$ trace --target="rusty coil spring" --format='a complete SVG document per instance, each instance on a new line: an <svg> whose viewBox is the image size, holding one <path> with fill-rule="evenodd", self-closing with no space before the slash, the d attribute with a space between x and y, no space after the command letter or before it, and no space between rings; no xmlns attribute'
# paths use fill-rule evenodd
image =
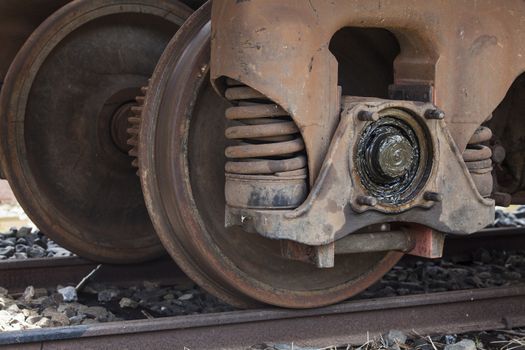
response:
<svg viewBox="0 0 525 350"><path fill-rule="evenodd" d="M463 154L463 159L467 167L478 190L482 196L486 197L490 196L493 190L493 183L492 172L493 168L492 155L492 151L490 147L483 144L491 140L492 136L492 131L487 127L481 125L475 132L469 141L466 149Z"/></svg>
<svg viewBox="0 0 525 350"><path fill-rule="evenodd" d="M489 141L492 137L492 131L487 127L483 126L478 128L474 134L469 141L466 149L463 154L463 158L469 170L475 170L487 168L492 168L492 151L490 147L482 144Z"/></svg>
<svg viewBox="0 0 525 350"><path fill-rule="evenodd" d="M229 79L227 88L225 92L225 97L236 105L226 110L226 118L230 123L225 132L226 138L237 143L226 148L225 153L230 160L226 164L225 169L227 173L249 175L276 175L281 176L306 174L307 161L304 152L305 148L303 140L296 125L288 113L256 90Z"/></svg>

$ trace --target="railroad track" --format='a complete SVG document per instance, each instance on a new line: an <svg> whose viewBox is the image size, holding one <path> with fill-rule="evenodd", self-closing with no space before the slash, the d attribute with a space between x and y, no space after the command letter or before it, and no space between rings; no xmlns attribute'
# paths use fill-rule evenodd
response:
<svg viewBox="0 0 525 350"><path fill-rule="evenodd" d="M265 342L305 344L311 346L322 346L361 343L390 329L396 329L423 334L434 333L460 332L525 326L525 286L508 287L459 291L350 301L329 307L307 310L264 309L205 314L76 326L8 332L0 334L0 344L8 348L41 349L51 348L56 349L85 348L96 349L119 348L133 348L184 349L245 349L252 345ZM71 282L76 283L99 265L79 258L60 258L39 260L7 261L0 263L0 284L12 290L22 290L29 284L42 287ZM93 281L125 285L150 280L163 284L170 284L185 277L171 260L164 259L147 264L124 266L103 265L93 277ZM483 247L502 249L525 246L525 229L490 229L476 236L448 239L446 255L468 252Z"/></svg>
<svg viewBox="0 0 525 350"><path fill-rule="evenodd" d="M28 285L36 287L55 287L60 284L77 284L92 271L97 268L99 264L77 257L66 257L62 258L52 258L0 261L0 286L8 287L11 293L23 292ZM113 265L103 264L89 280L93 282L116 284L122 286L126 286L139 284L146 280L156 282L160 284L169 285L175 284L178 280L187 278L171 259L165 258L146 263L129 265Z"/></svg>
<svg viewBox="0 0 525 350"><path fill-rule="evenodd" d="M78 348L101 349L144 349L246 349L252 345L268 342L304 344L310 346L326 347L330 345L357 344L379 335L386 330L393 328L422 334L470 331L525 326L525 287L471 290L354 301L319 309L299 310L270 309L172 317L149 320L132 321L12 332L0 334L0 345L9 345L8 349L67 349Z"/></svg>
<svg viewBox="0 0 525 350"><path fill-rule="evenodd" d="M0 262L0 286L8 287L11 292L22 292L29 284L38 287L53 287L57 285L70 283L75 284L96 268L98 264L88 260L76 257L66 257L64 258L51 258L19 260L8 260ZM116 284L124 286L136 284L146 280L168 285L186 277L173 261L167 257L146 263L127 265L117 265L103 264L91 280L95 282ZM469 236L448 237L446 242L444 256L448 256L471 252L482 247L488 247L492 249L512 249L516 247L525 247L525 228L494 228Z"/></svg>

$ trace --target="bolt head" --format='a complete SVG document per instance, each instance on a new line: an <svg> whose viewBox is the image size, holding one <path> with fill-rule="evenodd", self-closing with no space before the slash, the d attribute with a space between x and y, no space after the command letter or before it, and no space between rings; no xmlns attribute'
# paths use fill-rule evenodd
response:
<svg viewBox="0 0 525 350"><path fill-rule="evenodd" d="M424 196L423 196L425 200L430 201L437 202L441 202L443 199L443 197L440 193L434 192L427 191L429 192L425 192Z"/></svg>
<svg viewBox="0 0 525 350"><path fill-rule="evenodd" d="M379 118L378 114L368 111L363 111L365 110L361 111L360 111L357 116L360 121L369 121L374 122L378 120Z"/></svg>
<svg viewBox="0 0 525 350"><path fill-rule="evenodd" d="M437 109L430 109L426 111L424 115L426 119L430 119L431 120L435 119L436 120L440 120L444 119L445 115L444 111L441 110L436 108Z"/></svg>
<svg viewBox="0 0 525 350"><path fill-rule="evenodd" d="M373 207L377 205L378 204L378 200L376 198L369 196L359 196L357 199L357 203L360 205Z"/></svg>

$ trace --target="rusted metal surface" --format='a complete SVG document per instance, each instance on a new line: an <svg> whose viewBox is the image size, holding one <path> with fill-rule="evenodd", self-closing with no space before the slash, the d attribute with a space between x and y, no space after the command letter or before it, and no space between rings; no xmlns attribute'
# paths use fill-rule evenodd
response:
<svg viewBox="0 0 525 350"><path fill-rule="evenodd" d="M2 42L2 49L0 52L0 88L10 65L18 51L36 28L48 17L57 10L72 0L43 0L22 2L18 0L4 0L0 2L0 42ZM203 4L206 0L181 0L182 2L195 9Z"/></svg>
<svg viewBox="0 0 525 350"><path fill-rule="evenodd" d="M187 348L192 349L245 349L255 344L268 343L293 343L297 346L321 347L351 344L361 344L391 329L422 334L457 333L461 332L500 329L525 325L525 287L520 287L472 290L355 301L320 309L295 311L272 309L177 317L143 321L133 321L53 329L33 330L0 334L0 343L9 349L26 348L36 344L43 349L60 349L83 348L98 349L117 348L140 349L145 347L159 349Z"/></svg>
<svg viewBox="0 0 525 350"><path fill-rule="evenodd" d="M296 308L320 306L343 300L367 287L392 267L403 254L396 252L374 253L342 256L335 268L322 270L308 264L291 261L282 257L279 242L247 233L237 228L224 229L224 168L227 161L225 154L225 110L232 106L214 92L209 82L208 69L210 56L210 8L208 4L192 16L179 31L164 53L150 83L145 105L139 141L140 174L147 205L157 232L167 250L183 270L204 288L228 302L243 307L267 303Z"/></svg>
<svg viewBox="0 0 525 350"><path fill-rule="evenodd" d="M41 24L17 55L10 69L2 89L0 100L2 147L1 161L2 167L18 200L34 223L56 242L81 256L104 262L133 262L146 260L165 254L156 236L143 201L141 188L127 152L126 135L127 119L141 86L145 85L168 41L192 11L181 2L168 0L91 0L70 2Z"/></svg>
<svg viewBox="0 0 525 350"><path fill-rule="evenodd" d="M0 3L0 42L2 42L2 49L0 52L0 87L7 73L9 67L16 54L25 41L36 28L42 22L55 11L71 0L44 0L33 2L21 2L17 0L5 0Z"/></svg>
<svg viewBox="0 0 525 350"><path fill-rule="evenodd" d="M350 235L337 241L335 247L335 254L353 254L363 252L372 252L394 250L403 252L407 252L414 248L415 242L412 240L410 235L403 231L387 231L389 232L367 233Z"/></svg>
<svg viewBox="0 0 525 350"><path fill-rule="evenodd" d="M16 293L23 292L27 286L31 285L37 288L54 288L58 285L77 284L90 272L97 267L98 263L75 257L55 258L0 261L0 285L8 289L10 293ZM144 281L154 281L164 285L174 284L178 280L186 278L171 259L164 258L141 264L123 265L102 265L90 280L92 282L126 286L140 284Z"/></svg>
<svg viewBox="0 0 525 350"><path fill-rule="evenodd" d="M423 225L415 225L410 228L412 229L405 230L411 237L412 241L414 242L414 246L410 250L406 252L409 255L434 259L442 257L444 248L445 236L443 233L437 232Z"/></svg>
<svg viewBox="0 0 525 350"><path fill-rule="evenodd" d="M502 2L493 0L477 1L474 7L469 1L444 1L434 5L414 0L381 3L359 0L321 1L284 3L278 0L255 0L239 2L216 2L213 7L212 77L219 90L223 89L220 78L231 77L255 89L288 111L302 132L309 159L311 182L317 177L337 122L338 111L337 98L337 63L329 50L330 40L337 31L344 27L385 28L395 35L400 47L400 54L395 61L395 84L428 84L434 86L433 103L445 111L452 136L460 151L464 150L468 141L480 124L484 122L503 98L512 82L525 69L525 57L520 54L524 46L521 34L525 29L523 24L524 4L519 1Z"/></svg>
<svg viewBox="0 0 525 350"><path fill-rule="evenodd" d="M235 105L226 110L226 117L229 123L225 133L227 139L233 140L234 144L226 148L225 153L230 160L225 164L226 176L225 195L227 204L234 207L261 209L293 209L298 207L305 199L308 193L306 159L304 152L304 143L295 124L286 111L266 99L258 92L231 79L227 83L228 87L224 96Z"/></svg>
<svg viewBox="0 0 525 350"><path fill-rule="evenodd" d="M490 196L493 192L494 183L493 182L493 156L492 149L487 145L492 138L492 131L487 127L483 126L483 127L478 128L469 141L466 148L463 153L463 159L480 194L485 197Z"/></svg>
<svg viewBox="0 0 525 350"><path fill-rule="evenodd" d="M372 102L345 97L339 125L317 181L305 202L298 208L292 211L254 210L228 206L226 210L226 225L241 225L247 232L255 232L269 238L291 240L310 245L326 244L369 225L385 222L398 222L419 223L443 232L463 234L476 232L492 222L494 215L493 201L480 196L442 119L429 118L428 114L436 110L431 104L418 104L404 101L376 100ZM367 144L360 149L361 142L366 142L367 133L375 132L390 122L391 116L404 121L415 131L411 143L419 145L417 159L409 162L402 168L389 168L402 171L403 191L396 185L390 195L390 182L384 187L373 178L370 170L361 168L370 165L366 161L368 152L373 152L375 146ZM379 125L375 130L369 131L372 126ZM414 208L428 209L423 211ZM363 119L363 115L371 117ZM406 141L410 150L410 142Z"/></svg>

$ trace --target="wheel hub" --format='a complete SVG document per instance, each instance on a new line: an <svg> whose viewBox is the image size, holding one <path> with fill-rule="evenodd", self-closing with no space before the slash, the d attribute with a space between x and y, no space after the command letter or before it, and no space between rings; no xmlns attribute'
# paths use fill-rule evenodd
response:
<svg viewBox="0 0 525 350"><path fill-rule="evenodd" d="M112 141L119 150L127 155L131 147L127 142L129 137L128 132L129 123L128 120L133 114L132 108L137 106L137 102L127 102L117 109L117 111L112 115L110 123L110 129Z"/></svg>
<svg viewBox="0 0 525 350"><path fill-rule="evenodd" d="M416 180L420 159L420 144L415 131L408 123L394 116L386 116L366 127L358 143L358 154L356 166L361 177L363 186L376 198L389 203L399 203L405 201L410 193L406 193ZM395 113L403 114L400 110Z"/></svg>
<svg viewBox="0 0 525 350"><path fill-rule="evenodd" d="M380 141L376 141L373 147L374 153L373 157L377 159L377 168L380 172L382 176L382 180L393 180L406 174L410 168L413 162L415 154L413 147L407 139L401 135L396 134L382 137Z"/></svg>

